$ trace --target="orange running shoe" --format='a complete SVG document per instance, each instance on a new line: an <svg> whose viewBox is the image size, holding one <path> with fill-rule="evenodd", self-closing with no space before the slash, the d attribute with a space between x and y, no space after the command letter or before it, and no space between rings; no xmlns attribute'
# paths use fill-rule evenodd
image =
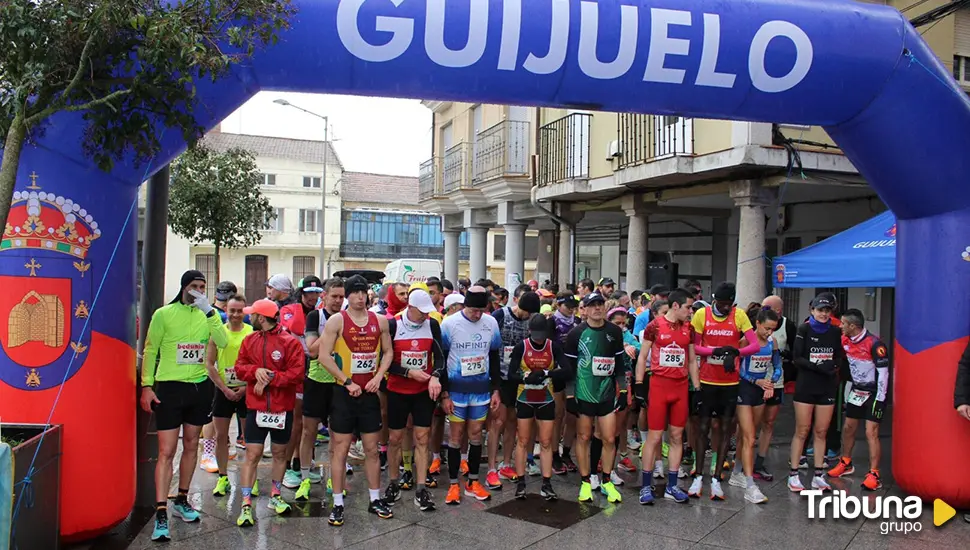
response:
<svg viewBox="0 0 970 550"><path fill-rule="evenodd" d="M459 505L460 503L461 490L458 484L451 484L447 493L445 501L447 505Z"/></svg>
<svg viewBox="0 0 970 550"><path fill-rule="evenodd" d="M617 468L625 472L631 472L635 471L636 467L632 462L632 460L628 457L624 457L618 462Z"/></svg>
<svg viewBox="0 0 970 550"><path fill-rule="evenodd" d="M837 478L854 473L854 466L852 463L850 458L846 457L842 457L835 467L834 467L828 471L828 476L832 478Z"/></svg>
<svg viewBox="0 0 970 550"><path fill-rule="evenodd" d="M472 497L480 501L485 501L490 499L491 497L490 493L476 480L467 483L464 491L465 495Z"/></svg>
<svg viewBox="0 0 970 550"><path fill-rule="evenodd" d="M509 466L503 466L498 470L498 474L501 479L511 481L517 481L519 477L515 469Z"/></svg>
<svg viewBox="0 0 970 550"><path fill-rule="evenodd" d="M498 474L494 471L492 471L487 474L486 479L486 485L491 489L495 490L499 490L502 488L502 484Z"/></svg>
<svg viewBox="0 0 970 550"><path fill-rule="evenodd" d="M469 468L467 460L461 460L460 465L460 474L464 476L468 474L469 470Z"/></svg>
<svg viewBox="0 0 970 550"><path fill-rule="evenodd" d="M872 491L882 488L882 484L880 478L878 470L870 470L866 475L862 484L863 488Z"/></svg>
<svg viewBox="0 0 970 550"><path fill-rule="evenodd" d="M441 462L440 458L434 458L429 468L429 473L433 475L440 475L440 470Z"/></svg>

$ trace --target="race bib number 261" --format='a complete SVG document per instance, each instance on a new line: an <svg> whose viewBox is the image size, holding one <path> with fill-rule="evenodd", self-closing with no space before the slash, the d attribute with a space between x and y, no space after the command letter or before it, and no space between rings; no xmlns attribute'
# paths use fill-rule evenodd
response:
<svg viewBox="0 0 970 550"><path fill-rule="evenodd" d="M190 365L199 365L203 364L205 353L205 344L199 343L178 343L176 351L176 360L177 364Z"/></svg>

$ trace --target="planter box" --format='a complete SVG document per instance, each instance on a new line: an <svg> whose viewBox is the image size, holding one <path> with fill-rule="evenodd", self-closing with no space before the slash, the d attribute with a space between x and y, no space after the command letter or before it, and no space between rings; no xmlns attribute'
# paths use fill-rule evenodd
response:
<svg viewBox="0 0 970 550"><path fill-rule="evenodd" d="M31 549L49 549L56 550L60 548L60 467L62 427L58 425L49 427L42 425L14 424L4 424L0 431L6 439L23 441L12 449L14 460L14 482L13 509L17 511L12 529L14 538L10 548ZM33 461L34 470L31 483L25 492L22 482ZM38 452L42 434L43 443Z"/></svg>

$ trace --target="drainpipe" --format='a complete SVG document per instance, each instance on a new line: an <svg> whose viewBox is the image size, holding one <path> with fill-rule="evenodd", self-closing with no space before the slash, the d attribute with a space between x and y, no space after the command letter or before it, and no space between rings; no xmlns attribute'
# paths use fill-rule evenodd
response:
<svg viewBox="0 0 970 550"><path fill-rule="evenodd" d="M538 185L533 185L530 194L530 201L532 206L549 216L551 219L561 227L564 226L570 229L570 253L569 260L571 279L575 277L575 270L576 266L575 255L576 225L570 223L553 212L540 205L536 195L538 189ZM537 156L534 156L534 168L537 162ZM532 174L536 173L534 169Z"/></svg>

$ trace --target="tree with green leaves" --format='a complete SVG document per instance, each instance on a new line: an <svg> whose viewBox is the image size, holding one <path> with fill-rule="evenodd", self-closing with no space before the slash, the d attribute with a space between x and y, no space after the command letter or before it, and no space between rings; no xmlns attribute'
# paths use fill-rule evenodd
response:
<svg viewBox="0 0 970 550"><path fill-rule="evenodd" d="M279 33L287 28L294 9L288 0L1 0L0 5L0 147L0 228L6 223L24 144L43 135L45 122L58 112L84 112L83 150L102 170L109 171L116 160L128 155L138 163L149 162L160 149L160 138L165 127L180 132L187 143L195 143L203 131L194 115L200 107L195 82L227 76L232 66L249 59L256 49L276 43Z"/></svg>
<svg viewBox="0 0 970 550"><path fill-rule="evenodd" d="M222 249L235 249L251 247L261 242L261 230L276 217L268 199L261 192L262 176L251 153L239 148L230 149L222 153L207 148L203 140L190 148L173 162L169 207L169 225L175 233L189 240L193 245L212 244L215 249L215 282L220 281L220 253Z"/></svg>

